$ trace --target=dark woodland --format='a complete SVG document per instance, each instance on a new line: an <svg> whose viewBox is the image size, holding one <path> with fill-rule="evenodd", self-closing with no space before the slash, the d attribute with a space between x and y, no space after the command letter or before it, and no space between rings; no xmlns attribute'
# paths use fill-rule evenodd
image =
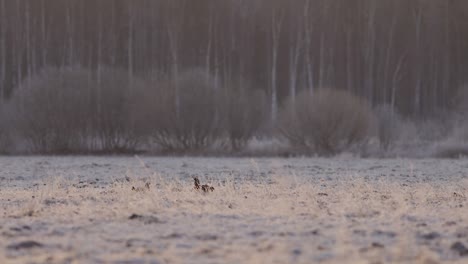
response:
<svg viewBox="0 0 468 264"><path fill-rule="evenodd" d="M31 81L48 69L79 69L88 73L90 79L97 79L98 90L105 72L113 71L128 87L122 89L137 90L142 82L151 83L149 90L171 80L184 79L187 71L203 72L225 96L234 90L242 90L244 96L251 99L247 104L256 104L254 95L260 94L267 113L263 119L275 122L281 118L281 109L294 102L302 92L313 93L322 89L340 89L365 99L371 109L385 104L404 118L429 119L460 106L457 100L468 80L468 2L463 0L275 0L95 0L0 0L0 78L1 100L6 104L23 104L31 94L21 91L32 87ZM180 110L180 86L167 84L166 95L175 97L177 118ZM107 107L96 93L96 113ZM167 131L158 131L155 138L164 138L160 143L174 144L164 136ZM203 138L200 142L181 147L199 147L208 144L209 139ZM236 141L231 138L232 148L238 148Z"/></svg>

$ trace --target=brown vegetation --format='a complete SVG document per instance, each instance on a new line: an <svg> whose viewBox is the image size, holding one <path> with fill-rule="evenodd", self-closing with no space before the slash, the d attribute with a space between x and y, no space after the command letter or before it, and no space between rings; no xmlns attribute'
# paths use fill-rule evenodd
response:
<svg viewBox="0 0 468 264"><path fill-rule="evenodd" d="M210 75L199 69L194 69L181 73L180 78L169 80L165 80L152 84L156 86L146 90L139 102L141 106L141 112L140 117L147 117L146 121L148 125L148 133L158 145L166 151L187 152L203 150L210 147L223 136L223 128L222 95L220 90Z"/></svg>
<svg viewBox="0 0 468 264"><path fill-rule="evenodd" d="M134 150L139 142L140 138L134 131L135 124L132 118L131 91L140 87L140 81L135 80L131 82L120 70L103 69L97 73L81 68L47 68L28 79L22 84L22 89L16 92L10 104L10 109L13 121L21 136L30 143L31 151L41 153L57 153L61 154L106 151L116 152Z"/></svg>
<svg viewBox="0 0 468 264"><path fill-rule="evenodd" d="M345 91L329 89L322 89L312 94L309 92L304 92L297 98L295 103L288 102L283 110L279 126L280 131L293 145L309 149L325 155L332 155L347 149L353 145L361 143L368 138L373 116L372 111L367 102Z"/></svg>
<svg viewBox="0 0 468 264"><path fill-rule="evenodd" d="M398 139L402 124L402 119L400 115L389 105L382 105L377 107L374 111L376 116L375 120L377 124L377 136L379 140L381 148L386 151L390 149Z"/></svg>
<svg viewBox="0 0 468 264"><path fill-rule="evenodd" d="M240 83L238 88L228 88L223 102L225 115L225 122L227 137L229 141L230 149L234 151L239 151L247 144L248 140L252 138L262 125L266 123L268 116L267 109L268 111L266 96L262 91L249 89L249 88L246 84Z"/></svg>

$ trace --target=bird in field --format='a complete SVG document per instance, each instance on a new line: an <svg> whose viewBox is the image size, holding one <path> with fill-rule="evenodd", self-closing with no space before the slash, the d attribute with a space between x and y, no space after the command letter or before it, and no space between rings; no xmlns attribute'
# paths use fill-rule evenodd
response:
<svg viewBox="0 0 468 264"><path fill-rule="evenodd" d="M201 190L206 193L211 191L212 193L215 189L215 188L206 184L202 185L201 185L200 181L197 177L193 177L194 181L194 187L197 191L198 190L202 189Z"/></svg>

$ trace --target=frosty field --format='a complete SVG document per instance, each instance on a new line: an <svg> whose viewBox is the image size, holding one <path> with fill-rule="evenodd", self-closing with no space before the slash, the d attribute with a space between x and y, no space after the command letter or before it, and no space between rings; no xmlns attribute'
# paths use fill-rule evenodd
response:
<svg viewBox="0 0 468 264"><path fill-rule="evenodd" d="M406 159L378 160L345 158L325 159L271 159L92 157L2 157L0 163L0 263L428 263L468 263L468 160L410 160ZM202 183L215 187L214 192L206 193L194 189L192 177L198 177Z"/></svg>

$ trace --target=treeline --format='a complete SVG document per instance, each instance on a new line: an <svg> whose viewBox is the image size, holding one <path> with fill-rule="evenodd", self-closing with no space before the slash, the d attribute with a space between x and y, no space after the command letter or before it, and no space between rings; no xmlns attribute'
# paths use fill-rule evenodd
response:
<svg viewBox="0 0 468 264"><path fill-rule="evenodd" d="M455 157L468 154L468 108L468 87L459 93L453 111L440 113L438 118L423 121L405 118L388 103L372 107L368 100L343 89L321 88L313 91L303 90L296 97L289 97L278 111L277 121L270 120L271 108L267 94L243 80L226 84L218 80L204 68L194 68L181 71L177 78L162 76L129 76L126 69L101 67L98 71L81 67L48 67L25 79L20 87L0 109L0 152L10 154L130 154L137 153L183 155L244 155L279 156L312 155L331 156L344 152L367 156L413 156L412 152L420 150L427 156L438 155ZM255 142L267 147L255 147ZM435 145L438 149L427 149Z"/></svg>
<svg viewBox="0 0 468 264"><path fill-rule="evenodd" d="M373 145L387 154L397 149L406 152L437 142L443 142L448 157L468 153L467 98L468 60L468 2L461 0L442 1L436 0L223 0L94 0L0 0L0 152L57 154L78 153L134 153L139 151L165 153L249 153L245 148L257 138L272 140L282 146L265 154L284 155L310 154L333 155L345 151L369 154Z"/></svg>
<svg viewBox="0 0 468 264"><path fill-rule="evenodd" d="M0 87L2 100L7 101L15 91L21 90L26 80L46 68L80 67L93 70L98 76L104 67L121 68L130 79L148 75L177 79L180 74L190 68L202 68L226 89L231 83L248 82L252 88L266 92L271 119L277 119L278 110L288 97L293 98L303 90L313 91L325 87L336 87L366 98L372 105L387 104L405 115L424 117L450 107L455 95L468 78L468 2L464 0L441 1L437 0L294 0L137 0L97 0L93 1L73 0L0 0Z"/></svg>

